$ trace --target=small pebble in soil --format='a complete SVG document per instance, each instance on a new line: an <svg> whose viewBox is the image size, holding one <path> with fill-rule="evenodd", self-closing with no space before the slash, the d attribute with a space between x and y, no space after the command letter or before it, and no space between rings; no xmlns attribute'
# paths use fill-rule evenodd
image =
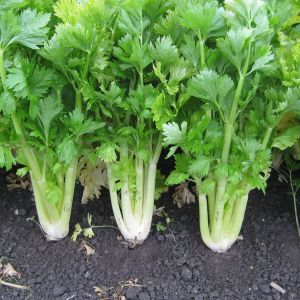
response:
<svg viewBox="0 0 300 300"><path fill-rule="evenodd" d="M196 270L193 271L193 274L194 278L199 278L200 274L200 271L196 269Z"/></svg>
<svg viewBox="0 0 300 300"><path fill-rule="evenodd" d="M181 278L181 276L179 272L175 272L177 273L174 273L174 277L178 280L182 279Z"/></svg>
<svg viewBox="0 0 300 300"><path fill-rule="evenodd" d="M84 274L85 278L90 278L91 274L91 273L92 272L88 271Z"/></svg>
<svg viewBox="0 0 300 300"><path fill-rule="evenodd" d="M177 266L182 266L186 261L185 257L180 257L177 261Z"/></svg>
<svg viewBox="0 0 300 300"><path fill-rule="evenodd" d="M157 235L157 240L160 241L164 241L164 236L162 235Z"/></svg>
<svg viewBox="0 0 300 300"><path fill-rule="evenodd" d="M274 294L273 296L273 300L280 300L281 298L282 297L278 294Z"/></svg>
<svg viewBox="0 0 300 300"><path fill-rule="evenodd" d="M150 300L150 297L148 293L147 292L143 292L139 294L139 300Z"/></svg>
<svg viewBox="0 0 300 300"><path fill-rule="evenodd" d="M126 298L129 299L133 299L142 291L142 287L138 286L132 286L134 287L129 287L126 292Z"/></svg>
<svg viewBox="0 0 300 300"><path fill-rule="evenodd" d="M64 294L66 290L64 287L60 286L56 286L58 285L54 286L53 291L53 296L58 297L56 296L60 296Z"/></svg>
<svg viewBox="0 0 300 300"><path fill-rule="evenodd" d="M192 273L189 268L184 267L181 272L181 276L183 280L188 281L192 279Z"/></svg>
<svg viewBox="0 0 300 300"><path fill-rule="evenodd" d="M214 291L210 293L210 297L213 298L219 298L219 293L216 291Z"/></svg>
<svg viewBox="0 0 300 300"><path fill-rule="evenodd" d="M204 296L202 295L196 295L194 299L197 300L204 300Z"/></svg>
<svg viewBox="0 0 300 300"><path fill-rule="evenodd" d="M97 245L98 242L96 238L93 238L91 241L92 246L93 245Z"/></svg>
<svg viewBox="0 0 300 300"><path fill-rule="evenodd" d="M86 270L86 266L83 264L81 264L79 268L79 273L81 274L85 272Z"/></svg>
<svg viewBox="0 0 300 300"><path fill-rule="evenodd" d="M25 216L27 214L25 209L23 208L18 209L18 208L14 210L14 214L17 216Z"/></svg>
<svg viewBox="0 0 300 300"><path fill-rule="evenodd" d="M173 240L174 239L174 235L170 233L166 233L165 236L166 239L169 240Z"/></svg>
<svg viewBox="0 0 300 300"><path fill-rule="evenodd" d="M43 253L47 248L47 246L46 245L42 245L38 247L38 250Z"/></svg>
<svg viewBox="0 0 300 300"><path fill-rule="evenodd" d="M190 218L186 215L184 215L180 217L180 220L183 221L183 222L188 220Z"/></svg>
<svg viewBox="0 0 300 300"><path fill-rule="evenodd" d="M262 285L261 287L261 291L266 294L269 294L271 291L270 287L268 286L270 285L265 284L267 285Z"/></svg>
<svg viewBox="0 0 300 300"><path fill-rule="evenodd" d="M168 283L165 282L161 284L162 289L163 288L167 288L168 287Z"/></svg>

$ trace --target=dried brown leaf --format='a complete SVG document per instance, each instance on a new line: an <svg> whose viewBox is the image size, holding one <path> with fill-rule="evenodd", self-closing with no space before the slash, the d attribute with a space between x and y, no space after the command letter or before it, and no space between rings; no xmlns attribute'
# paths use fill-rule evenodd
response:
<svg viewBox="0 0 300 300"><path fill-rule="evenodd" d="M87 256L89 256L94 255L96 251L94 247L84 240L81 242L80 249L84 250Z"/></svg>
<svg viewBox="0 0 300 300"><path fill-rule="evenodd" d="M104 300L107 299L107 293L103 288L96 286L94 286L94 291L100 298L100 300Z"/></svg>
<svg viewBox="0 0 300 300"><path fill-rule="evenodd" d="M6 176L7 183L7 187L9 191L11 191L17 189L25 189L23 190L30 189L31 191L31 182L29 176L27 175L23 177L20 177L15 174L10 174Z"/></svg>
<svg viewBox="0 0 300 300"><path fill-rule="evenodd" d="M165 207L161 206L163 207L156 208L154 212L154 215L159 217L163 217L167 214L165 212Z"/></svg>
<svg viewBox="0 0 300 300"><path fill-rule="evenodd" d="M184 182L175 188L175 191L173 195L173 203L177 205L180 208L185 204L195 203L196 198L194 194L189 190L188 183L186 182Z"/></svg>
<svg viewBox="0 0 300 300"><path fill-rule="evenodd" d="M16 277L20 278L21 276L21 274L16 271L13 266L9 263L5 264L7 265L4 265L2 272L1 272L3 277L5 278L10 277Z"/></svg>

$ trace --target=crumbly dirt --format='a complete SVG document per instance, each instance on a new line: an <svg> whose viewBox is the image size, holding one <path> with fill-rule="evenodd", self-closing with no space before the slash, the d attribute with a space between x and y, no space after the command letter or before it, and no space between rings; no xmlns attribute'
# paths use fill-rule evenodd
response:
<svg viewBox="0 0 300 300"><path fill-rule="evenodd" d="M103 228L95 230L96 236L90 240L86 239L95 250L95 254L88 256L80 247L82 236L75 243L68 238L58 242L47 242L36 224L25 220L36 215L31 192L18 189L11 191L7 191L4 173L0 177L0 257L3 263L9 262L21 274L21 278L10 282L31 287L28 291L0 286L0 299L34 299L39 300L66 299L101 299L93 289L96 285L99 294L105 295L102 299L114 299L112 295L122 295L127 299L146 300L175 299L229 299L300 299L300 240L297 234L294 218L292 201L287 186L277 181L276 173L269 181L269 186L265 196L257 191L251 192L242 233L243 239L236 242L227 254L216 254L205 247L200 238L198 227L198 206L194 204L179 209L172 204L170 192L164 194L158 205L165 206L169 216L175 219L166 232L158 233L154 228L144 244L134 249L129 249L120 238L120 234L117 229ZM80 190L78 186L75 197L74 208L70 227L72 232L76 223L86 225L86 217L89 212L94 216L94 225L114 225L108 194L103 192L101 199L82 207L80 203ZM284 296L269 285L273 281L287 291Z"/></svg>

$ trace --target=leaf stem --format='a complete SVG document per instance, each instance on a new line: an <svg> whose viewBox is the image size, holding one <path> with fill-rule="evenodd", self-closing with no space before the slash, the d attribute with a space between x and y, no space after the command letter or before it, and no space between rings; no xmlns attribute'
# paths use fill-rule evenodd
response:
<svg viewBox="0 0 300 300"><path fill-rule="evenodd" d="M272 127L268 127L268 128L265 134L264 138L262 142L262 145L263 149L266 149L267 146L271 136L273 129Z"/></svg>
<svg viewBox="0 0 300 300"><path fill-rule="evenodd" d="M77 89L76 91L75 100L75 107L81 111L82 111L82 98L80 93Z"/></svg>
<svg viewBox="0 0 300 300"><path fill-rule="evenodd" d="M88 69L89 71L89 66L91 58L91 52L88 52L85 64L83 70L83 79L85 80L87 79Z"/></svg>
<svg viewBox="0 0 300 300"><path fill-rule="evenodd" d="M0 76L3 88L4 91L5 89L6 73L5 67L4 64L4 51L1 47L0 49Z"/></svg>
<svg viewBox="0 0 300 300"><path fill-rule="evenodd" d="M204 68L206 64L205 53L205 41L202 37L201 31L199 31L198 34L198 36L200 44L200 64L202 68Z"/></svg>
<svg viewBox="0 0 300 300"><path fill-rule="evenodd" d="M290 185L292 193L293 201L294 206L295 218L297 229L298 236L300 237L300 228L298 214L297 206L297 202L296 195L297 191L295 191L293 183L292 174L290 167L289 170L289 177Z"/></svg>
<svg viewBox="0 0 300 300"><path fill-rule="evenodd" d="M31 288L29 287L20 285L11 283L4 281L1 279L0 280L0 286L1 284L3 285L14 288L19 289L25 290L29 290Z"/></svg>

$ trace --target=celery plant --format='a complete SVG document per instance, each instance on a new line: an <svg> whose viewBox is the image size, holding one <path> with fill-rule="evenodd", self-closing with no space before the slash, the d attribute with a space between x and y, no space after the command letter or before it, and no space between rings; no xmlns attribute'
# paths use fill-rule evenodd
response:
<svg viewBox="0 0 300 300"><path fill-rule="evenodd" d="M50 20L50 14L42 13L34 9L24 7L24 1L17 1L11 6L2 4L2 9L0 13L0 67L1 83L0 108L2 113L1 120L2 125L0 150L1 164L8 168L16 162L25 166L18 171L19 175L30 173L39 221L44 232L48 239L55 240L65 237L68 233L69 225L77 168L77 162L83 148L80 143L80 139L83 134L96 130L99 126L90 120L85 120L80 108L74 106L72 97L68 97L68 104L71 109L68 114L64 104L66 97L66 79L54 69L42 65L46 64L37 56L36 51L46 40L49 29L47 25Z"/></svg>
<svg viewBox="0 0 300 300"><path fill-rule="evenodd" d="M287 20L281 24L279 33L278 34L280 45L277 51L277 55L281 68L284 80L282 84L288 88L291 94L298 90L298 96L299 98L300 80L300 20L299 16L300 12L300 3L294 0L289 3L288 1L284 1L280 4L285 6L285 11L289 11L290 14L287 16ZM289 147L293 146L292 152L295 159L300 159L300 115L295 112L291 112L283 118L282 118L276 129L282 133L287 130L292 131L289 128L291 124L299 130L294 130L294 136L290 138ZM279 12L272 10L273 14L277 15Z"/></svg>
<svg viewBox="0 0 300 300"><path fill-rule="evenodd" d="M157 101L163 101L163 95L153 78L152 63L157 55L168 55L168 53L161 53L161 45L168 42L167 38L157 39L158 36L154 29L167 10L171 7L171 2L162 0L148 1L129 0L124 2L116 20L114 45L111 58L104 76L99 77L100 90L98 94L101 113L106 120L107 124L106 130L100 138L101 144L97 149L98 156L106 162L110 195L115 219L122 234L127 241L134 244L141 244L147 237L150 232L154 207L154 200L159 193L157 173L157 163L162 149L161 136L154 122L160 119L156 112Z"/></svg>
<svg viewBox="0 0 300 300"><path fill-rule="evenodd" d="M171 146L170 155L175 153L178 147L182 149L182 153L175 154L176 168L167 179L168 184L175 184L187 179L194 181L197 187L199 202L200 230L203 241L213 251L224 252L235 242L240 232L248 200L248 194L253 188L265 189L271 166L271 147L286 148L289 139L293 139L300 128L292 127L283 134L273 130L287 112L300 112L299 89L290 89L285 92L281 86L280 75L276 68L274 49L275 42L274 31L269 21L270 17L263 0L225 0L223 7L219 7L218 1L191 0L186 2L178 1L177 9L170 14L181 26L182 38L174 36L173 29L169 32L182 55L192 66L195 74L179 91L177 104L180 111L173 121L163 125L164 143ZM168 32L165 25L164 34Z"/></svg>
<svg viewBox="0 0 300 300"><path fill-rule="evenodd" d="M106 126L96 134L90 136L89 144L95 147L95 155L89 155L89 159L95 162L100 158L106 163L108 183L114 215L120 230L126 240L135 244L141 244L149 233L151 225L155 195L158 191L156 184L157 163L162 148L160 135L156 127L154 118L153 107L160 89L151 84L153 75L151 65L155 56L160 50L151 43L158 37L154 29L156 23L163 15L170 6L169 1L108 1L92 0L84 2L80 2L61 0L55 5L55 13L62 21L56 28L54 35L41 52L42 56L52 61L62 72L76 91L77 102L86 104L86 114L93 116L98 122L105 121ZM163 39L157 45L168 41Z"/></svg>
<svg viewBox="0 0 300 300"><path fill-rule="evenodd" d="M286 22L281 25L279 36L280 46L277 52L284 79L283 84L286 86L292 91L298 90L298 98L300 98L300 20L299 16L300 12L300 5L299 1L293 0L291 5L287 6L286 0L282 4L292 13ZM300 113L292 112L281 120L276 129L283 134L285 141L290 148L283 153L278 151L283 158L282 161L284 160L288 170L287 172L280 170L280 174L284 174L286 176L286 180L289 184L291 189L293 199L295 218L298 234L300 237L300 231L298 211L297 196L300 186L298 177L293 179L292 172L300 169ZM289 134L291 131L290 126L292 123L297 129L293 135Z"/></svg>

